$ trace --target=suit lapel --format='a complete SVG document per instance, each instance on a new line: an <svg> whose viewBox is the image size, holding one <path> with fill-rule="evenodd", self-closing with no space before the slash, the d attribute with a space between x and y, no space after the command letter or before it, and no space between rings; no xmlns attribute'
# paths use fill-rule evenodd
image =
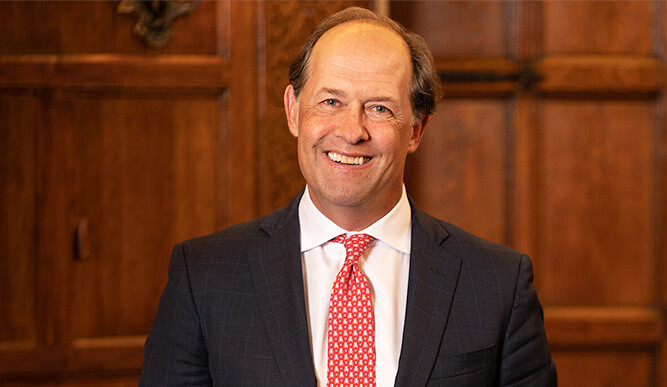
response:
<svg viewBox="0 0 667 387"><path fill-rule="evenodd" d="M436 220L418 209L411 203L413 212L412 241L406 314L399 366L395 385L400 386L424 386L433 368L449 315L452 302L461 266L461 259L444 250L440 245L449 235Z"/></svg>
<svg viewBox="0 0 667 387"><path fill-rule="evenodd" d="M302 386L317 385L313 366L305 304L300 249L298 213L298 205L301 195L298 195L289 206L266 217L260 227L269 237L249 252L249 261L259 306L273 351L285 384Z"/></svg>
<svg viewBox="0 0 667 387"><path fill-rule="evenodd" d="M301 195L297 195L290 205L266 217L260 227L269 237L249 251L249 261L258 302L275 357L286 385L313 386L317 384L313 366L304 294L299 238L298 205ZM440 223L417 208L411 203L413 215L412 242L406 314L401 352L396 382L397 386L421 386L425 385L433 367L448 318L461 265L461 259L443 249L440 245L448 235Z"/></svg>

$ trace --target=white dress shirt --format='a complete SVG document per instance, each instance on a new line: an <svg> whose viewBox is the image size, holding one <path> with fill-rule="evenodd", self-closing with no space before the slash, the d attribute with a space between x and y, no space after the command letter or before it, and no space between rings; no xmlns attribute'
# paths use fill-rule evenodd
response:
<svg viewBox="0 0 667 387"><path fill-rule="evenodd" d="M411 242L411 211L404 186L401 198L392 210L382 218L363 230L351 233L341 228L321 213L313 204L307 186L299 204L301 255L304 278L304 286L314 366L319 386L327 386L327 327L329 303L333 283L345 260L346 254L344 244L328 242L337 235L363 233L378 239L368 247L360 258L359 267L368 279L374 308L376 360L376 383L378 387L393 386L396 376L401 348L406 306Z"/></svg>

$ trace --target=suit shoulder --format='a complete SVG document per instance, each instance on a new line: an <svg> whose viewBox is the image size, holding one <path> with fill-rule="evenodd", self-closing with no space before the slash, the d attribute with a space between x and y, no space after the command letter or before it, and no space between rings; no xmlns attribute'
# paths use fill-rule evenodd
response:
<svg viewBox="0 0 667 387"><path fill-rule="evenodd" d="M211 234L187 240L181 243L187 256L192 257L217 257L245 252L269 239L271 234L286 227L294 227L295 221L298 229L298 215L296 208L298 201L298 196L292 203L271 213L247 222L236 224Z"/></svg>
<svg viewBox="0 0 667 387"><path fill-rule="evenodd" d="M233 225L214 233L187 240L182 243L184 249L191 253L211 252L211 253L224 251L245 250L250 246L255 245L269 236L260 228L265 217L261 217L250 221Z"/></svg>
<svg viewBox="0 0 667 387"><path fill-rule="evenodd" d="M190 239L182 242L183 245L189 248L205 247L211 245L216 245L228 243L234 243L240 240L247 240L258 239L266 237L266 234L262 231L260 227L263 217L246 222L230 226L214 233Z"/></svg>

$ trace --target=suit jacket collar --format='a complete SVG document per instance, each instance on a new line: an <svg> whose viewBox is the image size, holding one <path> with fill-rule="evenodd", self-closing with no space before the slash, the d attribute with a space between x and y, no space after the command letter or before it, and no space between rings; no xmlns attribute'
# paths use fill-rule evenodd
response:
<svg viewBox="0 0 667 387"><path fill-rule="evenodd" d="M259 226L269 238L259 243L248 255L258 301L275 357L286 385L316 385L317 381L314 373L306 311L299 241L298 205L303 191L287 206L266 216ZM398 386L425 385L433 367L448 318L462 261L441 247L449 235L439 222L419 209L410 201L412 212L412 243L406 313L402 346L396 382Z"/></svg>
<svg viewBox="0 0 667 387"><path fill-rule="evenodd" d="M412 213L412 243L406 313L401 352L395 386L425 386L433 368L448 319L461 266L461 259L448 252L442 246L448 236L447 232L437 220L417 208L411 200Z"/></svg>
<svg viewBox="0 0 667 387"><path fill-rule="evenodd" d="M260 240L250 252L248 257L259 306L269 339L285 385L290 386L315 386L317 382L313 365L306 311L300 250L298 211L298 205L302 191L289 205L266 216L260 224L260 229L266 233L269 238Z"/></svg>

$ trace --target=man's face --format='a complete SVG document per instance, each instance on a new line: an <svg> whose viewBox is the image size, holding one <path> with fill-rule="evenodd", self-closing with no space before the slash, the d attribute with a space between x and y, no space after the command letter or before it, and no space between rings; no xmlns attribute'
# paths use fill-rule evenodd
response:
<svg viewBox="0 0 667 387"><path fill-rule="evenodd" d="M323 35L313 49L308 69L308 78L297 101L291 85L285 91L285 104L291 133L298 138L298 157L301 170L308 184L313 202L326 215L342 210L357 209L360 213L383 212L380 217L390 210L399 199L402 191L403 174L406 155L418 147L426 120L414 123L409 94L412 66L408 47L400 37L391 30L367 23L351 22L334 27Z"/></svg>

